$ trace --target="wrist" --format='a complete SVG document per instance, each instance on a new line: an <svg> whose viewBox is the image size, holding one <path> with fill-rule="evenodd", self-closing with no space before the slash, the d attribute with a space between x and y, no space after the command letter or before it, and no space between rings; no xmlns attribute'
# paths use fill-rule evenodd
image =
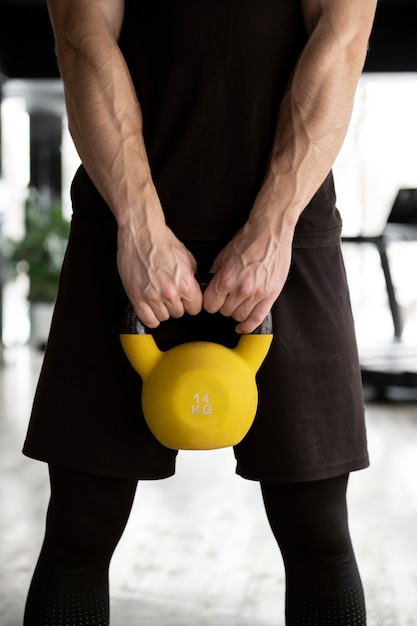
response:
<svg viewBox="0 0 417 626"><path fill-rule="evenodd" d="M129 193L127 200L117 204L117 209L114 213L118 226L119 231L127 230L140 231L147 231L151 232L156 229L166 226L165 219L161 204L155 188L151 180L144 183L132 193Z"/></svg>
<svg viewBox="0 0 417 626"><path fill-rule="evenodd" d="M257 230L260 228L267 229L275 235L283 238L292 240L294 232L301 210L295 205L286 199L285 194L281 194L270 186L264 186L261 189L257 196L248 220L249 227Z"/></svg>

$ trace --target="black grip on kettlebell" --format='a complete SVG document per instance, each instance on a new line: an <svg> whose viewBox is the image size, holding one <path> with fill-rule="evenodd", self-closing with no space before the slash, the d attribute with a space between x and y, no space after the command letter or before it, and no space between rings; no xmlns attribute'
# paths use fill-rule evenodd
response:
<svg viewBox="0 0 417 626"><path fill-rule="evenodd" d="M272 314L270 310L267 315L261 324L256 328L254 330L251 334L272 334L273 332Z"/></svg>
<svg viewBox="0 0 417 626"><path fill-rule="evenodd" d="M142 323L136 315L132 305L128 303L122 320L121 333L130 334L151 334L153 331ZM270 311L263 321L251 334L272 334L273 330L272 319L272 315Z"/></svg>
<svg viewBox="0 0 417 626"><path fill-rule="evenodd" d="M234 331L237 323L232 317L226 317L219 313L211 314L203 309L198 315L192 315L185 313L181 318L172 318L163 322L155 329L147 328L138 318L132 306L129 302L122 317L121 333L141 335L146 334L152 334L162 350L168 349L174 345L188 341L195 341L199 340L212 341L233 347L238 343L239 335ZM269 312L265 319L251 334L272 334L273 329L271 312ZM198 282L203 294L214 274L208 273L197 273L195 277Z"/></svg>

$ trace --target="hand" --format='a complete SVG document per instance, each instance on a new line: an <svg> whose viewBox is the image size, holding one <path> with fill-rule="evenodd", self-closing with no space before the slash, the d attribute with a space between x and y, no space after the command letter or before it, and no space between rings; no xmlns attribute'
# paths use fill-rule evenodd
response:
<svg viewBox="0 0 417 626"><path fill-rule="evenodd" d="M137 230L130 228L119 228L118 237L118 251L117 258L119 273L127 295L138 317L144 325L154 328L170 317L180 317L186 312L193 315L199 313L202 307L202 295L200 287L194 277L196 270L196 262L193 256L163 222L156 227Z"/></svg>
<svg viewBox="0 0 417 626"><path fill-rule="evenodd" d="M292 247L292 240L288 237L280 237L273 233L268 223L261 226L248 222L219 254L213 264L211 272L215 274L204 293L203 306L210 314L219 311L224 315L233 317L237 322L236 333L250 333L262 323L284 286L290 267Z"/></svg>

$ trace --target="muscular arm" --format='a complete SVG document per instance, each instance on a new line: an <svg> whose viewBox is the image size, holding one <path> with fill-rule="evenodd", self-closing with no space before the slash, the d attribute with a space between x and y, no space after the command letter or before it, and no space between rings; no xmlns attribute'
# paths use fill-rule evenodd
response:
<svg viewBox="0 0 417 626"><path fill-rule="evenodd" d="M85 168L115 216L118 224L118 268L124 287L140 319L149 326L153 327L170 316L180 316L185 311L196 314L201 308L202 298L200 289L194 278L195 260L165 224L163 212L152 179L143 139L141 110L132 83L131 78L117 43L124 14L124 0L48 0L48 7L54 31L57 57L64 86L70 132Z"/></svg>
<svg viewBox="0 0 417 626"><path fill-rule="evenodd" d="M309 38L292 76L277 122L276 136L267 173L246 225L220 254L212 269L217 273L205 293L203 306L211 312L219 310L226 315L231 315L240 323L236 329L241 332L251 332L263 319L281 291L289 271L293 234L299 216L329 172L342 145L350 120L356 87L364 63L377 0L301 0L304 19Z"/></svg>
<svg viewBox="0 0 417 626"><path fill-rule="evenodd" d="M271 215L285 214L291 227L295 224L300 214L330 170L341 147L350 121L357 83L364 64L376 0L302 0L303 12L309 39L294 72L289 89L282 105L278 122L275 144L265 185L271 185L276 189L270 193L278 201L269 207Z"/></svg>

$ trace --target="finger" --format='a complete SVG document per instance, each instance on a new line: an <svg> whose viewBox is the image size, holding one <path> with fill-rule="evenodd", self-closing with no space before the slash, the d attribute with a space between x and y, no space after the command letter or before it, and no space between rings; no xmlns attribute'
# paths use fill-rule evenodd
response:
<svg viewBox="0 0 417 626"><path fill-rule="evenodd" d="M270 310L270 305L269 300L263 300L254 307L248 316L245 320L239 322L235 329L237 333L242 334L249 334L253 332L258 326L260 326L267 316Z"/></svg>
<svg viewBox="0 0 417 626"><path fill-rule="evenodd" d="M176 285L171 281L165 280L159 285L158 289L152 286L148 287L145 294L145 302L152 310L156 317L160 322L169 319L169 317L181 317L184 313L184 306L181 297L181 295Z"/></svg>
<svg viewBox="0 0 417 626"><path fill-rule="evenodd" d="M179 318L183 316L185 311L184 303L180 300L179 300L175 302L165 302L166 309L167 309L169 316L175 318Z"/></svg>
<svg viewBox="0 0 417 626"><path fill-rule="evenodd" d="M154 302L153 309L160 321L173 317L178 318L183 316L186 311L191 315L197 315L201 310L203 298L200 287L198 283L192 275L191 280L178 291L174 290L167 294L165 298L161 298L161 304Z"/></svg>
<svg viewBox="0 0 417 626"><path fill-rule="evenodd" d="M213 289L209 290L209 286L205 292L203 296L203 307L207 312L212 314L216 313L221 310L224 304L226 297L226 295L215 293Z"/></svg>
<svg viewBox="0 0 417 626"><path fill-rule="evenodd" d="M234 289L229 292L220 310L221 313L226 316L232 317L238 321L243 321L247 317L258 302L259 298L253 290L252 283L247 281L243 283L236 285Z"/></svg>
<svg viewBox="0 0 417 626"><path fill-rule="evenodd" d="M150 328L154 328L159 327L160 321L155 314L151 307L145 303L136 304L132 302L132 305L138 318L146 327Z"/></svg>
<svg viewBox="0 0 417 626"><path fill-rule="evenodd" d="M171 285L171 289L165 288L164 295L161 299L171 317L178 318L183 316L185 312L194 315L198 314L201 310L202 306L202 293L199 285L192 274L190 280L185 280L178 290Z"/></svg>
<svg viewBox="0 0 417 626"><path fill-rule="evenodd" d="M211 280L208 285L204 292L203 297L203 306L205 310L209 313L215 313L221 310L224 305L227 298L229 294L229 288L227 285L220 288L218 282L218 280L215 275Z"/></svg>
<svg viewBox="0 0 417 626"><path fill-rule="evenodd" d="M250 315L255 307L259 303L252 298L248 298L239 304L234 309L231 307L229 308L233 309L229 312L226 306L222 308L220 312L224 315L230 316L239 323L245 321Z"/></svg>
<svg viewBox="0 0 417 626"><path fill-rule="evenodd" d="M184 309L188 314L193 315L197 315L201 311L203 303L203 295L198 287L198 293L196 293L194 297L187 299L183 297L183 303Z"/></svg>
<svg viewBox="0 0 417 626"><path fill-rule="evenodd" d="M182 309L182 314L186 312L192 315L196 315L201 311L202 305L202 295L200 287L193 273L183 282L179 291L179 302Z"/></svg>

